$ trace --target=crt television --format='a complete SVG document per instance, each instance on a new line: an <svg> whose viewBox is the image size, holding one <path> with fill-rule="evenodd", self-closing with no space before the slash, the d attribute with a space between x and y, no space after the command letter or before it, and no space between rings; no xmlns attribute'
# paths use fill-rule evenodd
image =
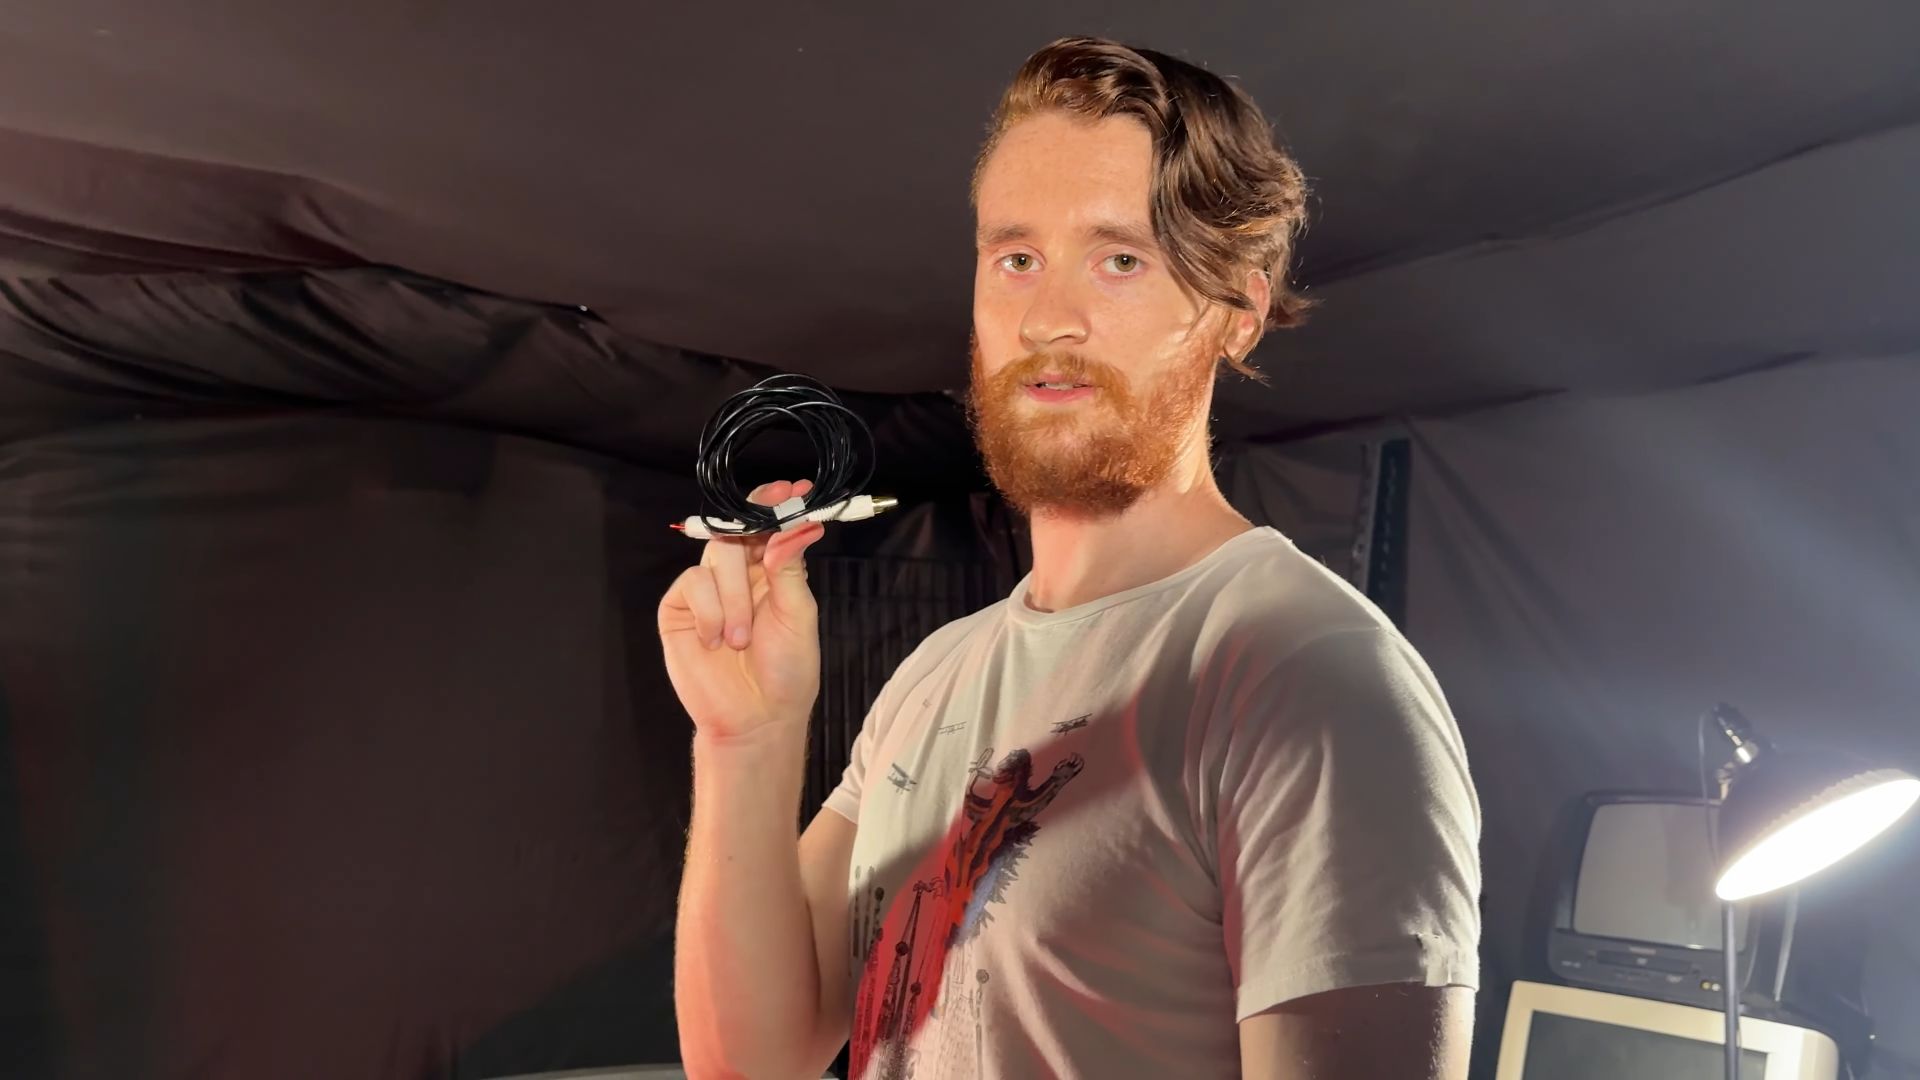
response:
<svg viewBox="0 0 1920 1080"><path fill-rule="evenodd" d="M1724 1016L1718 1011L1620 994L1522 981L1513 983L1494 1080L1721 1080L1724 1074ZM1837 1080L1841 1061L1835 1043L1824 1034L1808 1029L1750 1017L1741 1018L1740 1080Z"/></svg>
<svg viewBox="0 0 1920 1080"><path fill-rule="evenodd" d="M1546 937L1546 964L1554 977L1580 986L1712 1008L1722 1000L1721 906L1712 890L1714 867L1708 836L1708 817L1718 807L1696 796L1629 793L1590 793L1562 819L1552 872L1553 898ZM1755 948L1777 937L1781 913L1776 904L1739 904L1735 931L1744 982L1752 977Z"/></svg>

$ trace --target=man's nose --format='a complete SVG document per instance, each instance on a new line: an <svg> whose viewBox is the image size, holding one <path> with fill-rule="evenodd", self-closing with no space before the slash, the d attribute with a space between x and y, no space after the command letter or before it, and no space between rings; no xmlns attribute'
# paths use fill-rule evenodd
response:
<svg viewBox="0 0 1920 1080"><path fill-rule="evenodd" d="M1023 343L1029 351L1037 352L1060 347L1085 345L1089 329L1085 304L1071 283L1061 278L1043 282L1033 295L1033 299L1022 320L1020 330Z"/></svg>

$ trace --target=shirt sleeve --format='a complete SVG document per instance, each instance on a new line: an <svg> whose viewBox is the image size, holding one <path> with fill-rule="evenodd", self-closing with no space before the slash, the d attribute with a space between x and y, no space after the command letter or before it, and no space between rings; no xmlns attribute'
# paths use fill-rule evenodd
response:
<svg viewBox="0 0 1920 1080"><path fill-rule="evenodd" d="M904 678L903 673L912 662L911 656L886 682L864 718L861 729L850 748L848 764L837 787L825 799L822 805L857 825L867 772L888 721L892 716L896 685Z"/></svg>
<svg viewBox="0 0 1920 1080"><path fill-rule="evenodd" d="M1398 983L1477 986L1480 812L1457 727L1431 672L1401 635L1385 627L1333 632L1314 640L1227 702L1229 737L1223 757L1215 820L1225 944L1237 991L1237 1022L1296 998L1344 987Z"/></svg>

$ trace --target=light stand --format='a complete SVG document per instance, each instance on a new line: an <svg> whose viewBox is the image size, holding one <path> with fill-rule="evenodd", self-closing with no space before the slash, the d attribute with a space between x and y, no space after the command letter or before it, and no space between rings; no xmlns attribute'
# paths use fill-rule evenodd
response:
<svg viewBox="0 0 1920 1080"><path fill-rule="evenodd" d="M1738 1020L1740 1015L1736 929L1736 907L1733 901L1722 901L1722 940L1724 956L1723 991L1725 1070L1726 1080L1739 1080L1740 1037Z"/></svg>
<svg viewBox="0 0 1920 1080"><path fill-rule="evenodd" d="M1718 865L1715 892L1723 902L1725 1080L1739 1080L1739 992L1734 903L1790 885L1834 864L1895 824L1920 798L1920 780L1902 770L1877 766L1849 756L1815 751L1778 752L1756 734L1739 710L1722 703L1700 718L1701 769L1704 788L1704 731L1710 720L1733 747L1733 760L1720 770L1720 810L1710 836Z"/></svg>

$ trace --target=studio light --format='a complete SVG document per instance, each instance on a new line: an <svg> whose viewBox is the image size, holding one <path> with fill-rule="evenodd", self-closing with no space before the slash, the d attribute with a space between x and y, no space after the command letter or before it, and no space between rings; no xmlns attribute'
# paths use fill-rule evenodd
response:
<svg viewBox="0 0 1920 1080"><path fill-rule="evenodd" d="M1736 760L1727 779L1718 822L1720 861L1715 891L1723 901L1743 900L1791 885L1841 860L1896 823L1920 798L1920 780L1905 772L1842 754L1817 751L1777 752L1757 736L1736 709L1723 704L1714 710L1713 718L1734 747Z"/></svg>
<svg viewBox="0 0 1920 1080"><path fill-rule="evenodd" d="M1906 772L1843 754L1811 750L1779 752L1756 734L1739 710L1723 703L1701 718L1702 782L1705 786L1704 730L1711 721L1733 746L1734 760L1720 773L1721 795L1716 827L1716 893L1722 901L1726 1079L1738 1080L1738 979L1734 903L1792 885L1838 862L1893 826L1920 798L1920 780Z"/></svg>
<svg viewBox="0 0 1920 1080"><path fill-rule="evenodd" d="M1920 797L1920 781L1898 769L1856 768L1837 780L1827 777L1793 778L1793 784L1806 793L1803 797L1729 798L1723 810L1723 828L1729 838L1743 837L1744 843L1728 843L1730 855L1716 884L1716 895L1725 900L1742 900L1793 884L1841 860L1896 822ZM1765 777L1757 776L1736 790L1744 793Z"/></svg>

